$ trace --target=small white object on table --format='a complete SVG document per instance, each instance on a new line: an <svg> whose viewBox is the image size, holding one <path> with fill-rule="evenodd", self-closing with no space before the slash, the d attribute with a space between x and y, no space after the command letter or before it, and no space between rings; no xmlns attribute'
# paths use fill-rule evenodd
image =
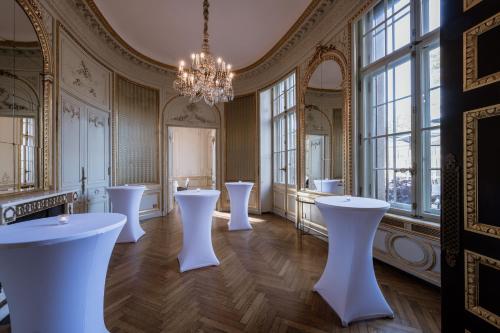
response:
<svg viewBox="0 0 500 333"><path fill-rule="evenodd" d="M124 186L116 186L105 188L109 194L113 213L122 213L127 216L127 222L119 235L117 243L137 242L145 233L140 225L139 216L140 202L146 186L132 186L126 185Z"/></svg>
<svg viewBox="0 0 500 333"><path fill-rule="evenodd" d="M314 183L317 191L329 193L336 193L341 181L340 179L317 179L313 181L315 182Z"/></svg>
<svg viewBox="0 0 500 333"><path fill-rule="evenodd" d="M230 210L231 216L228 225L230 231L239 230L248 230L253 229L249 222L248 211L248 204L252 187L253 187L254 183L250 182L240 182L227 182L225 183L230 199Z"/></svg>
<svg viewBox="0 0 500 333"><path fill-rule="evenodd" d="M323 274L313 289L318 292L340 317L343 326L347 326L351 321L383 317L394 317L393 311L386 301L378 285L374 272L372 250L374 237L378 226L384 214L389 208L389 204L384 201L367 198L343 196L326 196L315 199L315 203L321 212L328 229L328 258Z"/></svg>
<svg viewBox="0 0 500 333"><path fill-rule="evenodd" d="M105 281L109 260L117 238L126 221L126 216L120 214L90 213L71 215L60 221L59 217L44 218L1 227L0 234L0 280L5 291L10 311L12 332L63 332L80 333L93 332L100 333L107 332L104 321L103 305Z"/></svg>
<svg viewBox="0 0 500 333"><path fill-rule="evenodd" d="M216 206L216 203L220 195L220 191L216 190L189 190L176 192L174 196L180 207L182 224L183 224L183 244L182 249L178 257L181 272L202 267L219 265L219 261L214 253L211 236L212 220L212 216Z"/></svg>

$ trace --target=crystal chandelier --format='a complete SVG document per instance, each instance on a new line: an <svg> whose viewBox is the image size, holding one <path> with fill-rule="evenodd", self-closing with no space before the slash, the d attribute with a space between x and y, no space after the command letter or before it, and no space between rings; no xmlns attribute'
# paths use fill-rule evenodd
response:
<svg viewBox="0 0 500 333"><path fill-rule="evenodd" d="M231 101L233 98L232 80L234 75L231 71L231 65L225 63L225 61L220 57L216 59L210 52L209 45L208 24L209 8L209 4L208 0L204 0L203 7L204 24L202 50L200 53L195 53L191 54L191 64L190 68L185 68L185 62L181 60L179 66L176 80L174 82L174 87L181 95L189 97L190 102L194 103L203 99L208 105L212 106L217 103Z"/></svg>

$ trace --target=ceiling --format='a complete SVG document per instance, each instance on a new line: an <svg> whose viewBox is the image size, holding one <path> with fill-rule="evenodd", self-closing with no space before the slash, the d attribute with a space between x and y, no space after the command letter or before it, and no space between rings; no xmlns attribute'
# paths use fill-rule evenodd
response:
<svg viewBox="0 0 500 333"><path fill-rule="evenodd" d="M202 33L203 27L202 0L87 0L90 4L94 3L97 9L108 24L129 46L146 56L164 64L176 66L181 59L188 61L191 53L201 51ZM211 51L216 56L221 56L236 69L244 68L256 62L275 46L305 11L312 0L211 0L210 5L209 30Z"/></svg>
<svg viewBox="0 0 500 333"><path fill-rule="evenodd" d="M317 67L312 76L308 84L308 87L320 89L327 89L336 90L341 89L342 80L342 76L341 69L337 62L332 60L328 60L323 62Z"/></svg>

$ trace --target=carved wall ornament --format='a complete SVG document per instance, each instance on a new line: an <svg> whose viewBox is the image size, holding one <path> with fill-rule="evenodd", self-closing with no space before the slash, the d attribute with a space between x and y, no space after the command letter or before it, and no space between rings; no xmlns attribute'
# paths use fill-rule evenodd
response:
<svg viewBox="0 0 500 333"><path fill-rule="evenodd" d="M79 108L75 108L73 105L66 102L63 105L63 112L69 114L72 119L75 118L80 119L80 110Z"/></svg>
<svg viewBox="0 0 500 333"><path fill-rule="evenodd" d="M479 265L484 265L496 270L500 271L500 261L474 252L467 250L464 251L465 271L465 308L470 312L494 326L500 329L500 316L498 313L494 313L484 308L480 305L479 294L480 282Z"/></svg>
<svg viewBox="0 0 500 333"><path fill-rule="evenodd" d="M93 83L92 75L88 67L83 60L80 61L80 65L74 72L75 76L77 76L72 83L76 86L80 87L84 86L83 87L87 88L89 94L90 94L96 98L97 96L95 89L91 86L94 82Z"/></svg>
<svg viewBox="0 0 500 333"><path fill-rule="evenodd" d="M387 233L385 240L385 245L390 255L397 259L401 261L407 265L421 271L425 271L428 270L434 266L436 262L436 255L430 244L423 242L417 242L411 238L406 235L397 234L393 234ZM396 241L403 240L414 243L418 247L419 247L423 254L422 259L417 261L413 261L406 258L401 254L400 254L395 246Z"/></svg>
<svg viewBox="0 0 500 333"><path fill-rule="evenodd" d="M463 162L465 167L464 174L464 200L465 230L493 237L500 238L500 227L481 223L478 220L478 188L477 190L478 174L477 170L478 162L478 141L477 137L478 125L478 120L491 117L500 116L500 104L468 111L464 113L464 151Z"/></svg>
<svg viewBox="0 0 500 333"><path fill-rule="evenodd" d="M463 0L463 10L464 12L470 9L481 2L483 0Z"/></svg>
<svg viewBox="0 0 500 333"><path fill-rule="evenodd" d="M460 247L459 245L461 224L460 215L460 198L459 194L460 190L460 168L457 164L456 157L452 154L448 154L445 158L444 168L442 173L443 181L442 217L441 220L442 224L442 250L444 254L446 263L451 267L455 267L460 251Z"/></svg>
<svg viewBox="0 0 500 333"><path fill-rule="evenodd" d="M100 127L104 127L104 120L101 118L91 113L90 113L88 118L88 122L92 124L97 128Z"/></svg>
<svg viewBox="0 0 500 333"><path fill-rule="evenodd" d="M500 24L500 11L494 15L468 30L463 33L463 90L467 91L490 84L500 81L500 71L482 77L478 77L478 36L492 29L497 28ZM483 52L488 52L487 50L483 50Z"/></svg>

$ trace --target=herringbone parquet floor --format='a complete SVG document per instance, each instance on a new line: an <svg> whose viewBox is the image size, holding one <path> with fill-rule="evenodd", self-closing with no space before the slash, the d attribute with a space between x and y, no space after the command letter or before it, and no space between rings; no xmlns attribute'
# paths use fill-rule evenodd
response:
<svg viewBox="0 0 500 333"><path fill-rule="evenodd" d="M175 212L166 217L153 219L142 224L147 234L136 244L117 244L114 250L107 277L105 300L105 317L107 328L112 332L310 332L422 332L427 333L440 332L440 298L438 290L384 264L375 262L376 275L386 298L395 312L395 320L385 319L355 323L346 328L342 328L338 317L312 288L322 272L327 253L327 243L310 236L300 236L292 224L279 217L267 215L253 217L253 231L227 232L227 215L217 213L213 228L213 242L216 254L221 262L220 266L179 273L177 257L182 241L182 229L179 217Z"/></svg>

